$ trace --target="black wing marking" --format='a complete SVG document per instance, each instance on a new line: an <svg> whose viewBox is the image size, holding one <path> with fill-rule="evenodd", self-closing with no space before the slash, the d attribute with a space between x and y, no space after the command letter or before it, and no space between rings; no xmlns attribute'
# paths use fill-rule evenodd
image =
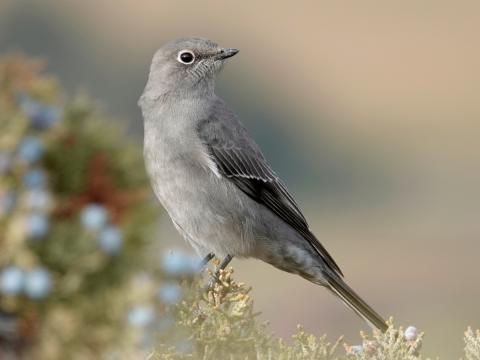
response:
<svg viewBox="0 0 480 360"><path fill-rule="evenodd" d="M211 154L219 169L220 173L231 180L240 189L254 200L264 205L296 230L316 249L319 254L332 269L341 274L341 271L333 259L322 245L311 232L305 219L298 206L283 184L279 179L262 159L254 158L243 153L237 148L225 149L221 149L217 147L210 147Z"/></svg>
<svg viewBox="0 0 480 360"><path fill-rule="evenodd" d="M306 239L332 270L340 275L343 275L340 269L331 256L310 230L306 220L295 201L279 178L270 167L257 146L250 138L245 130L232 114L223 112L223 116L231 116L228 124L218 119L218 114L213 115L198 124L198 133L210 152L210 156L217 166L220 173L232 181L237 187L254 200L263 205L290 225Z"/></svg>

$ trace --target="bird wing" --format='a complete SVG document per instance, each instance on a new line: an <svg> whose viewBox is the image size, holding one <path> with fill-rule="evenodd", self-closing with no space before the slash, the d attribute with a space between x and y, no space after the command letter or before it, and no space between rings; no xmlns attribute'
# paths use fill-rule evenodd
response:
<svg viewBox="0 0 480 360"><path fill-rule="evenodd" d="M214 162L220 174L226 177L250 198L263 205L291 226L307 240L333 272L343 276L341 270L328 252L310 230L308 224L299 207L280 179L271 168L261 152L258 146L251 138L245 129L232 112L225 105L220 99L213 105L209 115L197 123L197 133L208 149L210 157Z"/></svg>

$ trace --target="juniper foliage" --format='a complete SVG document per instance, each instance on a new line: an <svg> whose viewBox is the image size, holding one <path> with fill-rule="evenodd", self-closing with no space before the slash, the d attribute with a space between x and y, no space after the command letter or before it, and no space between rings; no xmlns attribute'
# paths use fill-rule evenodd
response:
<svg viewBox="0 0 480 360"><path fill-rule="evenodd" d="M156 208L148 200L150 188L144 169L140 147L131 141L115 122L99 112L94 104L83 96L68 101L54 78L41 73L42 64L21 56L8 56L0 60L0 358L71 359L99 358L119 347L118 343L133 347L126 315L131 305L127 300L132 290L132 278L140 271L153 268L149 262L150 231L156 215Z"/></svg>
<svg viewBox="0 0 480 360"><path fill-rule="evenodd" d="M265 360L428 360L419 353L422 345L423 333L407 334L402 327L396 328L391 318L389 322L388 332L361 333L362 344L353 346L343 343L343 338L330 342L325 335L319 337L307 332L300 326L292 337L292 341L289 345L282 339L270 334L265 324L258 319L259 313L255 312L250 292L251 288L244 284L235 282L232 277L233 269L229 268L221 273L219 281L207 292L204 284L208 280L184 282L185 296L181 302L165 309L165 313L170 313L177 321L174 328L166 334L158 336L156 348L149 358L156 360L215 359L245 360L250 359ZM480 332L469 329L465 334L465 352L466 360L480 360Z"/></svg>
<svg viewBox="0 0 480 360"><path fill-rule="evenodd" d="M465 360L480 360L480 330L474 331L469 327L465 333L464 337L465 345L464 352L465 350Z"/></svg>

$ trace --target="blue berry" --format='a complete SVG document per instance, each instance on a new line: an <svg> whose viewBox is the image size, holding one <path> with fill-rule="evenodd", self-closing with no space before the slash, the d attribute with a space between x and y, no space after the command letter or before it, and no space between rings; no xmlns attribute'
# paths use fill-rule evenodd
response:
<svg viewBox="0 0 480 360"><path fill-rule="evenodd" d="M136 327L144 327L150 324L154 321L155 317L155 310L153 306L145 305L137 306L133 308L128 312L127 316L127 320L130 325Z"/></svg>
<svg viewBox="0 0 480 360"><path fill-rule="evenodd" d="M38 267L27 273L25 281L25 294L29 297L33 299L42 299L46 297L50 292L53 285L51 276L50 272L46 269L42 267Z"/></svg>
<svg viewBox="0 0 480 360"><path fill-rule="evenodd" d="M417 340L418 336L418 332L417 328L413 326L409 326L406 330L405 329L404 336L407 341L413 341Z"/></svg>
<svg viewBox="0 0 480 360"><path fill-rule="evenodd" d="M41 189L33 189L28 191L24 195L24 202L27 209L36 211L43 212L47 210L52 201L50 193L48 191Z"/></svg>
<svg viewBox="0 0 480 360"><path fill-rule="evenodd" d="M166 304L174 304L178 302L182 297L182 290L181 286L175 283L168 283L161 286L158 292L158 298Z"/></svg>
<svg viewBox="0 0 480 360"><path fill-rule="evenodd" d="M24 283L25 278L24 277L24 273L22 269L16 266L9 266L1 271L0 276L0 290L3 294L12 296L17 295L22 291Z"/></svg>
<svg viewBox="0 0 480 360"><path fill-rule="evenodd" d="M37 239L43 238L48 232L49 228L49 223L48 219L45 215L41 214L31 214L26 217L26 222L27 236Z"/></svg>
<svg viewBox="0 0 480 360"><path fill-rule="evenodd" d="M32 189L43 188L45 187L47 183L47 179L45 174L43 170L37 169L34 169L30 170L24 175L23 180L24 185L28 188Z"/></svg>
<svg viewBox="0 0 480 360"><path fill-rule="evenodd" d="M32 126L38 129L43 130L49 129L51 127L60 120L61 116L61 111L57 107L49 106L42 106L38 112L34 114L31 118Z"/></svg>
<svg viewBox="0 0 480 360"><path fill-rule="evenodd" d="M364 350L362 345L352 345L354 346L350 346L350 353L353 354L361 354L363 351Z"/></svg>
<svg viewBox="0 0 480 360"><path fill-rule="evenodd" d="M101 249L110 254L116 254L121 248L123 241L123 236L120 230L115 226L108 226L100 232L98 238L98 242Z"/></svg>
<svg viewBox="0 0 480 360"><path fill-rule="evenodd" d="M61 119L61 112L59 108L52 106L44 105L32 99L27 95L23 95L20 100L20 107L29 118L33 127L40 130L44 130L48 129Z"/></svg>
<svg viewBox="0 0 480 360"><path fill-rule="evenodd" d="M29 163L33 163L39 160L42 156L44 152L44 148L43 145L39 139L32 136L26 136L19 145L17 152L18 156L23 160Z"/></svg>
<svg viewBox="0 0 480 360"><path fill-rule="evenodd" d="M192 256L182 252L177 251L175 252L171 252L164 255L162 261L162 266L165 272L171 275L181 275L192 274L198 271L198 259Z"/></svg>
<svg viewBox="0 0 480 360"><path fill-rule="evenodd" d="M84 227L88 229L88 230L92 230L97 231L104 227L108 219L108 213L106 208L101 205L97 204L90 204L83 209L81 213L81 221Z"/></svg>

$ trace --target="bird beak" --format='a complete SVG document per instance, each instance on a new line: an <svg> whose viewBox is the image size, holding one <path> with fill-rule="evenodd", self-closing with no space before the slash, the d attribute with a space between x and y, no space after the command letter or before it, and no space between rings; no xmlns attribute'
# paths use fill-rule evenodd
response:
<svg viewBox="0 0 480 360"><path fill-rule="evenodd" d="M217 59L222 60L229 58L237 54L239 51L238 49L230 48L220 48L217 53L216 56Z"/></svg>

